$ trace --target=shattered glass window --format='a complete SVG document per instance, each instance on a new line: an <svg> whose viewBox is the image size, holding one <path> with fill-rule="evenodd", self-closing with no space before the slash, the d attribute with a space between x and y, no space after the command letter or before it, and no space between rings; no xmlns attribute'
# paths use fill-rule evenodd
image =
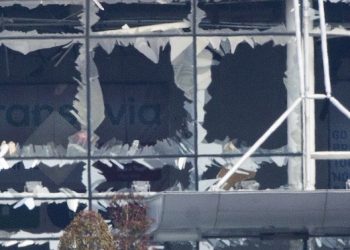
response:
<svg viewBox="0 0 350 250"><path fill-rule="evenodd" d="M310 238L310 242L311 241L314 243L315 247L315 249L320 250L342 249L346 249L350 247L350 238L348 237L318 237L316 238Z"/></svg>
<svg viewBox="0 0 350 250"><path fill-rule="evenodd" d="M342 28L349 29L350 27L350 2L346 1L335 1L328 0L324 1L325 16L327 24L327 25L333 28ZM318 11L318 1L314 0L313 2L313 6L316 11ZM315 24L318 28L319 24L319 19L315 19Z"/></svg>
<svg viewBox="0 0 350 250"><path fill-rule="evenodd" d="M24 5L16 4L4 6L0 6L0 32L4 31L17 32L31 32L35 31L39 34L48 34L55 33L74 34L83 33L83 29L81 19L83 11L83 5L63 4L56 4L42 5L44 4L37 5L28 3Z"/></svg>
<svg viewBox="0 0 350 250"><path fill-rule="evenodd" d="M225 190L254 190L277 189L283 190L288 189L288 161L292 161L291 157L283 156L268 156L264 157L253 157L248 160L232 175L223 188ZM199 191L206 191L215 183L228 172L230 168L234 166L239 159L239 157L218 157L214 158L200 157L198 160Z"/></svg>
<svg viewBox="0 0 350 250"><path fill-rule="evenodd" d="M208 89L208 93L212 98L204 108L207 112L203 125L208 131L207 135L205 139L209 142L216 140L224 140L226 136L232 139L237 139L237 144L244 142L248 145L252 145L270 124L279 117L286 107L286 90L282 83L285 69L286 53L283 47L273 47L272 43L253 48L247 43L242 43L237 46L235 53L222 56L213 50L213 59L219 64L211 66L212 76L212 82ZM283 146L286 142L286 132L284 127L284 131L280 130L277 138L273 141L273 137L266 143L266 147L271 148L275 148ZM259 108L262 113L266 110L270 110L263 115L257 111ZM266 67L262 66L264 61L270 62ZM221 110L225 113L218 113L217 110ZM254 74L249 74L249 72L254 72Z"/></svg>
<svg viewBox="0 0 350 250"><path fill-rule="evenodd" d="M166 250L193 250L197 249L196 246L195 242L176 242L173 241L169 242L165 242L163 245L163 249Z"/></svg>
<svg viewBox="0 0 350 250"><path fill-rule="evenodd" d="M19 243L11 241L4 241L3 244L4 246L0 248L3 250L50 250L54 248L50 248L50 243L44 243L32 245L26 246L22 246L27 244L25 243Z"/></svg>
<svg viewBox="0 0 350 250"><path fill-rule="evenodd" d="M135 189L138 186L147 188L145 190L156 192L167 191L174 191L195 190L195 167L193 159L181 158L172 159L170 158L153 158L149 159L119 160L105 160L95 161L92 165L92 183L96 192L119 191L123 191Z"/></svg>
<svg viewBox="0 0 350 250"><path fill-rule="evenodd" d="M87 192L87 164L84 162L69 162L49 160L41 162L37 160L35 161L26 160L24 161L9 161L9 165L7 169L2 169L0 172L0 192L7 192L11 191L13 195L17 195L22 192L30 192L51 193L58 193L63 189L68 189L78 193L83 193Z"/></svg>
<svg viewBox="0 0 350 250"><path fill-rule="evenodd" d="M262 239L256 238L222 238L224 239L216 238L212 238L214 239L202 240L199 244L199 250L227 250L234 249L243 250L260 249L264 250L279 249L289 249L291 246L291 239L272 239L266 238L268 239L260 238ZM302 240L294 240L301 246L303 244Z"/></svg>
<svg viewBox="0 0 350 250"><path fill-rule="evenodd" d="M234 31L245 30L256 30L263 31L278 27L278 26L282 27L285 23L285 0L251 0L247 1L233 0L221 0L217 1L203 0L198 0L198 9L197 18L199 21L199 28L206 30L230 30Z"/></svg>
<svg viewBox="0 0 350 250"><path fill-rule="evenodd" d="M27 42L14 45L1 44L0 49L0 120L0 138L8 142L12 141L18 145L17 155L35 156L61 156L69 154L74 139L82 128L78 117L83 113L75 109L74 104L81 82L81 74L76 66L76 62L80 56L81 43L69 42L60 45L37 50L40 40L33 43ZM83 149L83 145L81 150L71 155L79 154Z"/></svg>
<svg viewBox="0 0 350 250"><path fill-rule="evenodd" d="M218 38L215 40L203 40L203 45L208 44L200 54L198 59L199 69L199 95L201 107L199 115L203 130L199 130L199 137L202 141L199 149L204 153L217 145L223 147L220 151L224 150L238 153L237 150L251 146L287 108L287 91L284 82L286 67L286 47L269 42L261 44L247 41L235 41L235 39ZM287 127L285 122L261 147L265 149L280 149L287 144ZM204 78L204 74L211 74L211 80Z"/></svg>
<svg viewBox="0 0 350 250"><path fill-rule="evenodd" d="M98 19L97 22L92 25L92 31L102 33L102 31L113 31L126 34L143 33L176 31L177 32L189 32L191 29L191 24L189 18L191 11L191 1L187 0L182 0L180 1L166 1L161 3L154 1L155 2L141 1L130 2L118 1L112 1L111 3L103 2L101 4L104 10L98 10L97 15Z"/></svg>
<svg viewBox="0 0 350 250"><path fill-rule="evenodd" d="M0 249L57 249L57 241L63 230L80 210L97 210L108 220L107 210L110 199L116 192L133 192L137 193L207 191L232 169L274 123L300 96L297 44L293 1L275 0L97 0L16 1L6 0L0 3L0 242ZM305 189L303 166L303 120L306 116L299 105L269 138L236 170L222 188L227 191L300 190ZM350 140L349 121L326 100L316 100L316 150L349 151ZM328 39L333 93L345 107L350 107L349 94L350 38L334 36ZM159 248L189 250L253 249L288 249L290 241L269 241L246 238L228 239L213 238L194 242L154 242ZM350 174L349 160L317 161L316 188L344 189ZM319 26L317 1L311 0L310 24L315 48L308 51L310 58L314 57L315 71L306 72L315 76L315 93L324 93L320 38L315 30ZM350 19L349 1L325 0L327 29L348 28ZM319 249L335 246L329 239L315 241ZM23 242L26 237L34 238L33 242ZM302 15L305 5L299 0ZM338 240L337 246L347 246Z"/></svg>
<svg viewBox="0 0 350 250"><path fill-rule="evenodd" d="M17 202L13 201L15 204L14 206L8 205L0 205L0 211L1 229L4 231L11 232L15 233L21 230L32 233L55 233L59 232L67 226L74 217L75 213L70 210L65 202L63 203L53 203L49 204L44 202L39 206L37 206L32 209L28 209L25 205L20 205L21 201ZM77 210L78 212L86 208L86 204L80 204Z"/></svg>
<svg viewBox="0 0 350 250"><path fill-rule="evenodd" d="M127 44L117 43L107 52L105 47L99 45L95 48L93 61L96 66L101 93L101 100L94 99L94 107L96 104L96 113L92 113L93 119L101 121L94 128L94 133L96 137L96 154L112 154L117 152L121 155L132 153L133 154L178 154L190 152L192 147L192 103L191 96L192 86L192 80L186 78L186 74L191 74L192 64L188 61L181 65L178 65L187 58L191 49L190 43L179 51L168 42L161 39L155 39L147 41L143 39L136 39L134 44ZM104 110L104 116L100 115ZM187 90L188 85L191 89ZM167 141L168 146L164 145Z"/></svg>

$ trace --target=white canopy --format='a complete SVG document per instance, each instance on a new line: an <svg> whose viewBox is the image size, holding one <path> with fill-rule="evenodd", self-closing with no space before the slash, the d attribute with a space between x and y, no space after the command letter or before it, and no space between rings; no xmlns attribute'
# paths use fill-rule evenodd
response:
<svg viewBox="0 0 350 250"><path fill-rule="evenodd" d="M149 198L148 203L150 216L155 220L152 229L154 238L160 241L183 240L196 240L207 237L251 237L277 234L318 236L345 235L350 236L350 191L320 191L296 192L284 191L258 191L216 192L165 192Z"/></svg>

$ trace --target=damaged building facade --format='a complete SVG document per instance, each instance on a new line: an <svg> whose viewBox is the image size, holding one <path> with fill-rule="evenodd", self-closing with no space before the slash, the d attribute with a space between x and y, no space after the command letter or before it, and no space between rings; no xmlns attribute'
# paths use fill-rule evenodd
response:
<svg viewBox="0 0 350 250"><path fill-rule="evenodd" d="M60 235L78 211L91 209L104 213L113 192L124 192L133 189L153 192L172 192L253 191L265 193L271 191L312 191L350 188L350 97L350 0L326 0L321 6L318 0L44 0L2 0L0 7L0 249L56 249ZM246 249L286 249L294 246L311 246L315 249L343 249L350 246L350 239L345 237L311 237L293 240L279 238L267 239L242 236L233 238L228 236L205 238L195 241L163 240L153 242L164 249L203 250Z"/></svg>

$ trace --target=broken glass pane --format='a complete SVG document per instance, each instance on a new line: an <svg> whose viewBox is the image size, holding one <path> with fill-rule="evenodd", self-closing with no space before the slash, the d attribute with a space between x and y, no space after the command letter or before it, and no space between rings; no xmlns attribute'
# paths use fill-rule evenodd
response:
<svg viewBox="0 0 350 250"><path fill-rule="evenodd" d="M298 157L276 156L266 156L264 157L253 157L248 159L229 179L223 187L226 190L254 190L277 189L289 189L288 184L288 162ZM215 158L201 157L198 159L199 191L206 191L230 170L241 157L224 157L226 158L218 157Z"/></svg>
<svg viewBox="0 0 350 250"><path fill-rule="evenodd" d="M42 161L43 162L26 160L24 161L8 161L10 168L8 169L2 169L0 172L0 191L3 192L9 191L14 195L21 192L29 192L44 195L49 192L54 193L59 193L61 188L63 188L80 193L85 193L87 184L87 166L85 162L66 162L50 160Z"/></svg>
<svg viewBox="0 0 350 250"><path fill-rule="evenodd" d="M284 26L285 22L285 0L251 0L247 1L235 0L221 0L217 1L203 0L198 0L197 20L200 20L199 27L204 30L231 30L235 31L242 30L251 30L256 29L262 31L270 29L279 26Z"/></svg>
<svg viewBox="0 0 350 250"><path fill-rule="evenodd" d="M5 231L12 232L17 232L21 230L27 232L39 234L40 233L54 233L59 232L65 228L70 222L74 217L76 213L72 212L68 207L66 202L62 203L43 203L39 206L35 207L30 211L25 205L15 208L11 205L0 205L0 211L1 229ZM86 208L86 204L79 204L77 211L78 212Z"/></svg>
<svg viewBox="0 0 350 250"><path fill-rule="evenodd" d="M16 244L18 243L14 244L10 241L2 241L4 246L0 247L1 250L51 250L54 248L50 248L50 243L45 243L35 244L27 246L24 247L20 245L22 243ZM11 245L12 246L7 246L7 245ZM20 240L19 242L21 242Z"/></svg>
<svg viewBox="0 0 350 250"><path fill-rule="evenodd" d="M311 241L315 247L316 250L325 250L342 249L346 249L350 248L350 238L348 237L319 237L315 238L310 238L309 241Z"/></svg>
<svg viewBox="0 0 350 250"><path fill-rule="evenodd" d="M246 38L225 38L216 37L208 39L202 37L198 42L201 49L197 58L198 66L198 118L200 126L198 128L199 149L200 153L243 153L247 148L255 143L263 134L284 112L287 108L287 92L286 85L288 80L285 76L287 67L287 47L272 41ZM285 151L284 147L287 143L287 125L285 121L266 141L261 147L263 149L276 150L280 153ZM290 77L297 77L297 72L289 71ZM298 92L298 87L294 87L294 91Z"/></svg>
<svg viewBox="0 0 350 250"><path fill-rule="evenodd" d="M0 47L0 139L6 141L12 141L18 146L14 155L29 156L49 156L80 155L84 154L87 140L82 129L80 116L86 111L82 108L80 111L76 109L74 103L78 102L77 94L84 89L81 86L81 74L78 70L77 61L81 60L81 43L60 41L63 45L56 46L43 43L39 41L21 41L17 42L7 42Z"/></svg>
<svg viewBox="0 0 350 250"><path fill-rule="evenodd" d="M327 25L333 28L337 28L341 27L346 29L350 29L350 2L346 1L332 1L326 0L328 1L324 1L325 16ZM315 0L313 2L313 8L317 10L318 12L318 2L319 1ZM319 19L316 19L315 24L317 26L319 26Z"/></svg>
<svg viewBox="0 0 350 250"><path fill-rule="evenodd" d="M156 192L165 191L172 191L195 190L195 172L193 159L189 158L144 158L146 159L120 160L103 160L95 161L92 165L92 186L94 190L98 192L117 191L128 191L142 189Z"/></svg>
<svg viewBox="0 0 350 250"><path fill-rule="evenodd" d="M102 2L101 5L103 6L104 10L99 9L97 13L98 18L97 22L92 25L92 31L104 34L103 31L114 31L127 34L144 33L151 33L157 31L164 32L168 31L185 32L190 32L191 26L189 19L189 16L191 12L191 1L187 0L182 0L180 1L167 1L160 3L155 1L153 2L147 2L137 1L133 2L113 1L113 3Z"/></svg>
<svg viewBox="0 0 350 250"><path fill-rule="evenodd" d="M83 33L83 29L81 21L83 10L83 5L77 5L55 4L46 5L40 4L41 5L31 4L25 6L18 4L0 7L0 31L18 31L23 32L36 31L40 34L57 33Z"/></svg>
<svg viewBox="0 0 350 250"><path fill-rule="evenodd" d="M315 107L316 109L316 151L350 151L350 123L349 119L327 100L316 101ZM350 38L344 37L332 38L328 40L328 45L330 68L331 85L332 89L332 95L346 107L350 108L350 59ZM345 183L350 177L350 162L347 160L333 160L331 161L319 161L318 165L326 167L317 168L317 172L328 167L329 171L329 188L345 188ZM317 93L325 93L325 89L323 84L324 80L320 38L315 40L315 80Z"/></svg>
<svg viewBox="0 0 350 250"><path fill-rule="evenodd" d="M162 245L163 248L161 249L168 250L197 250L195 242L177 242L171 241L173 242L164 242Z"/></svg>
<svg viewBox="0 0 350 250"><path fill-rule="evenodd" d="M233 249L244 250L260 249L264 250L279 249L290 249L291 245L291 239L281 239L277 238L271 239L247 238L215 238L206 240L202 240L199 244L199 250L229 250ZM299 243L299 246L303 246L302 240L293 240Z"/></svg>
<svg viewBox="0 0 350 250"><path fill-rule="evenodd" d="M192 119L193 113L193 77L191 53L192 53L191 40L182 42L182 38L177 38L176 42L168 41L161 39L148 39L138 38L134 41L116 42L112 40L100 43L94 50L93 63L92 74L97 74L91 80L94 91L91 99L94 107L92 111L93 128L95 134L93 140L96 146L94 154L99 155L128 155L181 154L191 152L193 147L193 123Z"/></svg>

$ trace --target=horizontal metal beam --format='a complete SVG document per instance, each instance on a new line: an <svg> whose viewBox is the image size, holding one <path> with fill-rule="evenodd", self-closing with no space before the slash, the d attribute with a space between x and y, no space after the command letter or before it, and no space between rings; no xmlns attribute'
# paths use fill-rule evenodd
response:
<svg viewBox="0 0 350 250"><path fill-rule="evenodd" d="M337 160L346 159L350 159L350 151L321 151L319 152L315 152L311 153L311 158L318 160Z"/></svg>

